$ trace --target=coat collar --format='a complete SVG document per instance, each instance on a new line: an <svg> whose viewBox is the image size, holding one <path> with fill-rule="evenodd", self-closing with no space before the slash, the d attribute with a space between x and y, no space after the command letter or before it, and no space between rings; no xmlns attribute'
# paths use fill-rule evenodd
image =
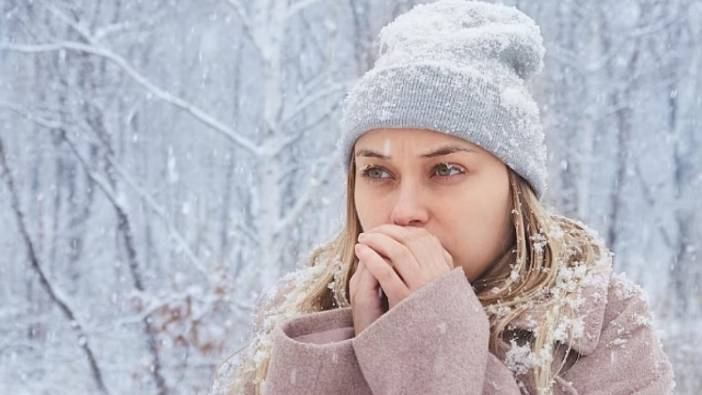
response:
<svg viewBox="0 0 702 395"><path fill-rule="evenodd" d="M572 340L564 342L581 355L587 355L593 352L598 345L603 326L610 278L612 273L612 253L604 247L605 253L601 258L589 267L580 269L585 269L580 285L576 291L564 297L566 315L575 318L561 320L557 327L564 330L573 335ZM533 330L540 322L544 322L546 313L540 304L524 311L510 324L520 329ZM564 276L569 278L576 269L562 268Z"/></svg>

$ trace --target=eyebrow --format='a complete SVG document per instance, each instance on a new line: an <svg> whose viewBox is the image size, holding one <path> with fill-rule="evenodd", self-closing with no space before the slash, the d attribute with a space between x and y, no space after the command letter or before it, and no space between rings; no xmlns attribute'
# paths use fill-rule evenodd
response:
<svg viewBox="0 0 702 395"><path fill-rule="evenodd" d="M430 152L420 155L421 158L429 158L446 155L461 151L472 153L477 152L468 148L455 145L445 145L447 146L442 146ZM366 157L373 157L387 160L392 158L390 157L369 149L362 148L357 151L355 155L357 157L361 156Z"/></svg>

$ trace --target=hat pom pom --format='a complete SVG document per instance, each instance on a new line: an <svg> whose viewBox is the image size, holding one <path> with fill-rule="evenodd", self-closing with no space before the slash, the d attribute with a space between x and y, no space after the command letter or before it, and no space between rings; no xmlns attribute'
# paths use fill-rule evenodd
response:
<svg viewBox="0 0 702 395"><path fill-rule="evenodd" d="M534 24L526 24L519 26L514 26L512 31L505 31L502 38L504 39L502 48L499 54L500 59L506 64L510 66L521 79L528 80L541 71L543 67L543 59L545 52L539 27Z"/></svg>
<svg viewBox="0 0 702 395"><path fill-rule="evenodd" d="M399 16L380 31L379 56L376 67L387 67L424 61L445 62L449 64L471 66L479 62L496 60L515 72L519 78L526 80L542 70L545 51L540 28L530 17L514 7L477 1L455 0L444 0L433 3L416 5L411 11Z"/></svg>

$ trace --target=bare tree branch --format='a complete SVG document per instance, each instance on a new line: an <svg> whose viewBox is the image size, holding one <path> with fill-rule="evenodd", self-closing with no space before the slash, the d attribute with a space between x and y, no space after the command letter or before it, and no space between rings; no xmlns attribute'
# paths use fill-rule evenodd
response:
<svg viewBox="0 0 702 395"><path fill-rule="evenodd" d="M320 160L320 164L315 167L323 170L318 176L320 178L311 177L307 187L305 188L305 192L298 198L293 206L287 213L275 226L274 233L274 237L277 237L297 220L304 210L312 201L313 197L317 196L317 192L324 183L336 168L334 164L341 153L337 147L334 152Z"/></svg>
<svg viewBox="0 0 702 395"><path fill-rule="evenodd" d="M303 111L309 108L309 106L331 95L341 92L343 92L351 86L354 81L348 81L348 82L329 84L323 89L318 90L308 95L305 95L305 98L296 104L291 110L287 111L283 118L282 124L285 125L288 123Z"/></svg>
<svg viewBox="0 0 702 395"><path fill-rule="evenodd" d="M85 354L88 360L92 376L99 391L104 394L109 394L103 380L102 373L99 367L94 353L89 344L88 337L84 331L84 327L79 321L76 315L73 311L60 292L49 280L41 266L39 259L25 223L24 214L21 209L19 201L18 194L12 175L8 166L2 139L0 137L0 177L4 178L6 186L10 194L12 210L16 220L20 233L25 245L32 270L38 275L40 284L68 321L72 329L76 332L78 339L78 343Z"/></svg>
<svg viewBox="0 0 702 395"><path fill-rule="evenodd" d="M211 281L208 270L203 262L196 256L183 236L175 227L168 218L164 209L156 202L154 198L139 185L130 174L119 165L118 165L110 153L106 157L113 169L117 171L128 186L134 190L154 213L162 220L169 232L169 236L178 242L178 247L183 250L194 265L209 282ZM100 175L94 172L88 165L88 161L79 153L77 149L72 150L78 159L87 175L96 183L113 205L119 206L122 211L127 211L124 202L112 188L109 182ZM33 123L39 126L52 130L60 129L63 130L70 128L70 126L57 121L53 121L33 116L32 114L11 104L0 102L0 106L4 106ZM75 143L71 141L69 137L64 135L65 140L73 148L75 148Z"/></svg>
<svg viewBox="0 0 702 395"><path fill-rule="evenodd" d="M252 141L245 137L238 134L223 123L191 103L158 87L147 78L138 72L122 57L106 49L75 42L58 42L58 43L27 45L4 43L0 43L0 50L9 50L24 53L35 53L66 50L72 50L87 53L106 58L119 67L137 82L157 97L192 115L196 119L256 156L261 156L260 148Z"/></svg>
<svg viewBox="0 0 702 395"><path fill-rule="evenodd" d="M321 0L299 0L293 4L288 10L286 16L287 19L291 19L297 14L314 5L321 2Z"/></svg>
<svg viewBox="0 0 702 395"><path fill-rule="evenodd" d="M251 25L249 16L248 16L241 3L237 0L227 0L227 2L234 10L238 17L243 29L244 33L249 39L259 53L263 59L267 59L268 55L258 36L256 34L254 27Z"/></svg>

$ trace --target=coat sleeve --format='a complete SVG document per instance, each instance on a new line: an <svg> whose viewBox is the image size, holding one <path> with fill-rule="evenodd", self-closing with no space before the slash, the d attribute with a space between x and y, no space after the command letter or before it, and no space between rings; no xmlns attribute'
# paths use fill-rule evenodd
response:
<svg viewBox="0 0 702 395"><path fill-rule="evenodd" d="M642 289L625 278L614 274L609 286L604 325L596 348L589 354L581 358L561 377L556 377L555 394L606 394L610 395L623 394L668 394L673 392L674 383L672 367L651 325L652 320Z"/></svg>
<svg viewBox="0 0 702 395"><path fill-rule="evenodd" d="M268 395L284 394L289 395L303 394L307 395L324 394L372 394L359 368L351 342L354 335L354 331L350 307L306 314L287 321L274 330L272 352L263 392Z"/></svg>
<svg viewBox="0 0 702 395"><path fill-rule="evenodd" d="M457 267L414 292L372 323L351 341L361 370L373 394L405 394L410 393L433 394L520 394L519 389L510 371L494 356L488 351L489 331L488 318L466 278L462 267Z"/></svg>

